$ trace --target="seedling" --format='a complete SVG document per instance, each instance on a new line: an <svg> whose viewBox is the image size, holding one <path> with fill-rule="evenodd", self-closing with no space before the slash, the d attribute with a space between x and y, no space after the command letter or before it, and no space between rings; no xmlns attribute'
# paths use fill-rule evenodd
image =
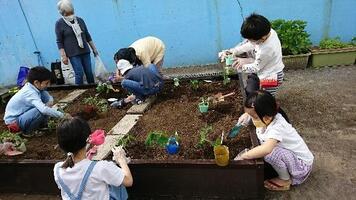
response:
<svg viewBox="0 0 356 200"><path fill-rule="evenodd" d="M168 141L168 137L166 132L162 131L153 131L149 133L145 141L145 145L150 147L154 146L158 146L165 147Z"/></svg>
<svg viewBox="0 0 356 200"><path fill-rule="evenodd" d="M106 100L105 99L101 99L97 97L86 97L88 98L84 98L83 101L84 104L89 105L95 107L101 112L107 112L108 108L108 105Z"/></svg>
<svg viewBox="0 0 356 200"><path fill-rule="evenodd" d="M221 145L222 141L222 138L218 137L215 141L212 141L208 139L208 134L213 130L212 126L207 126L203 127L200 131L200 138L198 144L195 146L199 147L203 147L206 144L208 144L214 147L220 145Z"/></svg>
<svg viewBox="0 0 356 200"><path fill-rule="evenodd" d="M8 142L12 142L15 146L15 147L19 147L27 142L27 140L22 138L21 138L19 134L8 132L10 131L2 131L4 132L0 133L0 143Z"/></svg>
<svg viewBox="0 0 356 200"><path fill-rule="evenodd" d="M109 88L107 83L99 83L96 88L96 91L99 93L104 93L108 94L110 92L110 88Z"/></svg>
<svg viewBox="0 0 356 200"><path fill-rule="evenodd" d="M133 136L129 134L126 134L125 136L119 139L118 139L116 147L117 146L123 146L124 149L129 143L133 142L136 138Z"/></svg>
<svg viewBox="0 0 356 200"><path fill-rule="evenodd" d="M232 73L230 72L232 68L230 67L224 67L223 78L223 84L225 85L231 82L231 78L230 80L229 75Z"/></svg>
<svg viewBox="0 0 356 200"><path fill-rule="evenodd" d="M200 84L199 80L195 80L197 79L193 80L190 80L191 86L191 87L193 90L197 90L199 87L199 82Z"/></svg>
<svg viewBox="0 0 356 200"><path fill-rule="evenodd" d="M179 80L180 81L178 78L174 78L173 80L174 82L174 86L177 87L180 85L180 84Z"/></svg>
<svg viewBox="0 0 356 200"><path fill-rule="evenodd" d="M52 130L56 129L58 122L58 120L53 118L54 119L49 119L47 125L48 129L51 130Z"/></svg>
<svg viewBox="0 0 356 200"><path fill-rule="evenodd" d="M17 87L17 86L12 88L7 92L11 95L10 96L16 95L15 94L21 89Z"/></svg>
<svg viewBox="0 0 356 200"><path fill-rule="evenodd" d="M209 107L209 103L207 98L202 97L201 100L202 101L198 104L199 110L202 114L203 113L207 112Z"/></svg>

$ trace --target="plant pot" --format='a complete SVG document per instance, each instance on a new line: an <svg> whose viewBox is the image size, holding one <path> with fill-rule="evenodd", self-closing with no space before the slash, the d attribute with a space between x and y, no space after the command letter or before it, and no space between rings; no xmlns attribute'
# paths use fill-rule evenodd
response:
<svg viewBox="0 0 356 200"><path fill-rule="evenodd" d="M223 145L217 145L219 146L214 146L214 151L215 161L218 166L227 166L229 163L229 150L227 146Z"/></svg>
<svg viewBox="0 0 356 200"><path fill-rule="evenodd" d="M166 151L167 149L168 154L173 155L177 153L178 153L179 149L179 144L176 140L175 138L170 138L166 146Z"/></svg>
<svg viewBox="0 0 356 200"><path fill-rule="evenodd" d="M308 64L308 60L311 54L312 53L305 53L307 54L291 55L283 56L283 62L285 66L285 69L288 70L304 69L306 68Z"/></svg>
<svg viewBox="0 0 356 200"><path fill-rule="evenodd" d="M210 104L205 103L201 103L197 106L199 107L199 111L202 113L206 113L208 111L209 105Z"/></svg>
<svg viewBox="0 0 356 200"><path fill-rule="evenodd" d="M311 60L310 65L311 63L311 66L316 68L325 66L342 65L351 65L355 63L356 57L356 47L351 47L353 48L330 49L316 50L312 50Z"/></svg>

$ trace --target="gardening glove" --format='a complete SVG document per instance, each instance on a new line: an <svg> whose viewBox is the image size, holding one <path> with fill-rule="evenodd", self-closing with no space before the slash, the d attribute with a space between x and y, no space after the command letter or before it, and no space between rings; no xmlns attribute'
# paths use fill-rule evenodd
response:
<svg viewBox="0 0 356 200"><path fill-rule="evenodd" d="M100 145L104 143L105 139L105 131L100 129L97 129L99 130L95 130L90 136L89 134L89 143L95 145Z"/></svg>
<svg viewBox="0 0 356 200"><path fill-rule="evenodd" d="M219 57L221 62L224 62L226 57L229 55L230 55L233 53L229 50L224 50L218 53L218 57Z"/></svg>
<svg viewBox="0 0 356 200"><path fill-rule="evenodd" d="M128 163L132 160L130 158L126 157L126 153L122 146L117 146L112 148L113 156L113 160L116 161L119 165L123 160L127 163Z"/></svg>
<svg viewBox="0 0 356 200"><path fill-rule="evenodd" d="M247 113L245 113L241 115L238 120L237 124L234 126L241 126L239 125L246 126L250 123L251 119L251 116Z"/></svg>
<svg viewBox="0 0 356 200"><path fill-rule="evenodd" d="M23 152L16 150L16 148L14 144L10 142L5 142L1 144L0 145L0 155L3 154L9 156L13 156L18 155L23 153Z"/></svg>
<svg viewBox="0 0 356 200"><path fill-rule="evenodd" d="M249 150L250 149L246 148L238 154L234 159L235 160L244 160L242 157L243 154L249 151Z"/></svg>

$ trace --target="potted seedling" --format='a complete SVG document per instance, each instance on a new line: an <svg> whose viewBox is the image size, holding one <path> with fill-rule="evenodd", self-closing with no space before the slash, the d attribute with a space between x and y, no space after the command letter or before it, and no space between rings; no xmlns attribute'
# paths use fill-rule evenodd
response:
<svg viewBox="0 0 356 200"><path fill-rule="evenodd" d="M320 41L319 47L315 48L312 49L311 64L312 67L316 67L316 68L324 66L341 65L350 65L355 63L356 55L356 37L353 38L350 43L342 42L339 37L334 37L336 38L324 38L324 39Z"/></svg>
<svg viewBox="0 0 356 200"><path fill-rule="evenodd" d="M311 42L309 36L310 36L305 30L307 23L306 21L298 20L288 20L278 19L271 22L272 27L277 33L282 45L283 62L287 70L288 69L306 69L310 55Z"/></svg>
<svg viewBox="0 0 356 200"><path fill-rule="evenodd" d="M224 133L223 131L220 139L219 137L216 141L215 141L213 149L214 153L215 161L218 166L225 166L229 164L229 150L227 146L222 144L223 143Z"/></svg>
<svg viewBox="0 0 356 200"><path fill-rule="evenodd" d="M198 105L199 110L201 113L205 113L207 112L209 107L209 103L208 100L203 97L202 96L201 101Z"/></svg>
<svg viewBox="0 0 356 200"><path fill-rule="evenodd" d="M178 135L176 131L174 136L170 136L168 139L168 141L166 145L166 149L168 153L168 154L172 155L178 153L179 149L179 144L177 140L178 140Z"/></svg>

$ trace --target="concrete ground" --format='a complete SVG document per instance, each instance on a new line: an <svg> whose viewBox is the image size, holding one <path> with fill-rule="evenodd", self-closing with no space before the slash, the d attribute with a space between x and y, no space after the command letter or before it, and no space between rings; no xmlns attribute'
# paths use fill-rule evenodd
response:
<svg viewBox="0 0 356 200"><path fill-rule="evenodd" d="M312 173L307 181L300 186L292 187L290 191L282 192L266 192L266 199L336 199L340 200L345 199L356 199L355 195L356 191L356 66L347 66L343 67L338 67L318 69L311 69L295 71L287 71L285 75L285 80L277 96L283 108L287 113L292 123L305 140L315 157L313 169ZM12 194L0 194L0 200L16 200L20 199L45 200L53 200L61 198L53 196Z"/></svg>

